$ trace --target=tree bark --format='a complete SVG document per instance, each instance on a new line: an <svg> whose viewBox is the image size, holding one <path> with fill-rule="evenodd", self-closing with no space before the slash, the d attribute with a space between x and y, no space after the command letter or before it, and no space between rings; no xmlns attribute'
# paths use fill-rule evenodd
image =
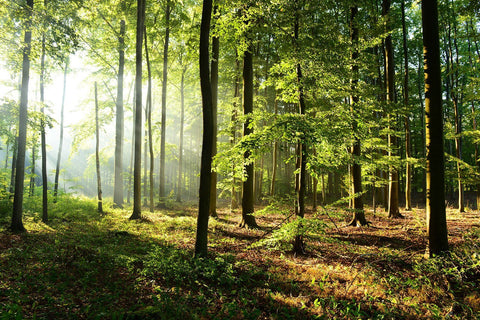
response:
<svg viewBox="0 0 480 320"><path fill-rule="evenodd" d="M237 128L236 124L237 114L237 106L238 106L237 102L240 98L240 78L239 74L240 70L240 61L236 55L235 72L235 80L234 97L233 108L231 117L231 121L233 124L231 132L230 143L232 147L235 145L236 141ZM231 201L230 208L232 212L238 208L238 200L236 188L235 167L236 167L234 162L232 165L232 172L233 174L231 192Z"/></svg>
<svg viewBox="0 0 480 320"><path fill-rule="evenodd" d="M135 129L134 169L134 183L133 190L134 194L133 199L133 211L130 219L141 219L141 172L142 126L142 46L144 25L145 13L145 0L137 0L137 20L136 43L136 66L135 89L135 124L134 131Z"/></svg>
<svg viewBox="0 0 480 320"><path fill-rule="evenodd" d="M144 30L145 52L147 67L148 78L147 101L146 105L147 107L148 138L149 160L150 165L149 176L149 202L150 212L154 213L154 180L153 176L154 168L154 156L152 136L152 78L150 62L148 48L146 27Z"/></svg>
<svg viewBox="0 0 480 320"><path fill-rule="evenodd" d="M183 155L184 133L184 129L185 107L185 100L184 102L185 94L185 74L187 69L186 66L183 66L182 70L180 87L181 103L180 129L179 153L179 162L178 173L177 190L176 201L180 203L182 198L183 180ZM180 65L182 65L182 56L181 58Z"/></svg>
<svg viewBox="0 0 480 320"><path fill-rule="evenodd" d="M98 203L97 201L98 207L98 211L101 215L103 212L103 203L102 196L101 177L100 170L99 147L99 115L98 117L99 112L98 99L97 87L97 83L95 81L95 127L96 141L95 154L96 164L97 186L97 193Z"/></svg>
<svg viewBox="0 0 480 320"><path fill-rule="evenodd" d="M15 178L15 185L11 227L10 227L13 232L25 232L25 230L22 219L23 211L23 204L25 168L25 156L26 146L28 110L28 93L30 70L30 63L31 41L32 33L31 29L34 0L27 0L26 6L27 14L25 25L22 68L22 79L20 103L19 114L18 139Z"/></svg>
<svg viewBox="0 0 480 320"><path fill-rule="evenodd" d="M217 34L212 37L212 49L211 72L211 87L212 93L213 131L212 154L212 159L214 158L217 152L217 130L218 132L217 123L218 85L219 52L219 38ZM211 177L210 209L209 212L210 216L217 217L216 207L217 197L217 173L212 170ZM217 13L218 9L218 5L214 5L213 11L214 17Z"/></svg>
<svg viewBox="0 0 480 320"><path fill-rule="evenodd" d="M424 51L425 93L426 151L426 209L428 242L427 255L431 257L442 253L448 250L448 243L445 202L444 159L443 124L441 73L440 68L440 51L438 21L438 9L436 0L423 0L421 4L422 10L423 43Z"/></svg>
<svg viewBox="0 0 480 320"><path fill-rule="evenodd" d="M274 143L272 155L272 172L270 190L270 195L272 198L275 194L275 188L277 171L277 167L278 145L278 141L275 141ZM277 116L278 112L278 101L276 97L275 98L274 107L274 111L275 117Z"/></svg>
<svg viewBox="0 0 480 320"><path fill-rule="evenodd" d="M203 6L200 36L200 49L199 54L200 80L202 96L203 126L203 139L201 159L200 187L199 196L199 209L197 223L197 227L195 249L195 256L207 256L208 230L208 226L210 203L211 181L211 170L213 142L213 104L209 62L209 41L210 27L212 8L212 0L203 0Z"/></svg>
<svg viewBox="0 0 480 320"><path fill-rule="evenodd" d="M405 0L402 0L401 4L402 16L402 26L404 58L404 106L407 113L404 119L405 135L405 154L406 158L405 195L405 210L408 211L412 210L411 199L412 167L412 165L409 161L411 157L411 135L410 128L409 105L409 71L408 56L407 35L407 31L405 17Z"/></svg>
<svg viewBox="0 0 480 320"><path fill-rule="evenodd" d="M65 63L65 65L63 84L62 103L61 107L60 124L60 137L57 158L55 174L54 187L54 203L56 203L58 199L58 189L60 170L61 158L63 146L64 132L64 112L65 106L66 86L66 82L68 70L69 61L68 57Z"/></svg>
<svg viewBox="0 0 480 320"><path fill-rule="evenodd" d="M385 39L385 65L386 73L387 105L391 106L395 102L394 81L395 72L394 67L393 47L391 35L389 33ZM398 170L394 164L390 164L389 171L389 181L388 204L388 214L389 218L397 218L402 216L399 211L398 198ZM388 154L390 159L396 155L397 139L394 133L388 133ZM382 16L387 17L386 28L387 33L390 29L390 24L388 20L390 9L390 0L383 0L382 7ZM395 130L395 127L396 119L391 119L390 115L389 127L390 131ZM390 114L393 110L389 110Z"/></svg>
<svg viewBox="0 0 480 320"><path fill-rule="evenodd" d="M115 145L114 181L114 207L123 208L123 147L124 125L123 93L124 79L125 51L125 20L120 20L120 31L118 39L119 67L117 77L117 88L116 111L116 122Z"/></svg>
<svg viewBox="0 0 480 320"><path fill-rule="evenodd" d="M166 103L167 87L168 65L168 51L169 47L170 25L170 21L171 5L170 0L167 0L166 4L165 19L166 27L165 32L165 36L163 56L163 68L162 91L162 100L161 123L161 141L160 160L159 203L159 208L165 208L166 204L165 193L165 154L166 132Z"/></svg>
<svg viewBox="0 0 480 320"><path fill-rule="evenodd" d="M358 124L355 114L359 100L357 93L357 89L359 73L359 67L357 63L359 55L357 45L358 47L358 28L356 20L356 17L358 13L358 7L355 6L350 8L350 35L352 48L351 59L352 63L351 72L351 94L350 99L352 118L352 131L354 135L354 140L351 152L353 162L350 170L353 189L353 217L349 224L352 226L363 226L368 224L363 207L361 166L359 162L359 158L361 155L361 142L358 133Z"/></svg>
<svg viewBox="0 0 480 320"><path fill-rule="evenodd" d="M251 153L248 149L244 154L246 179L243 183L242 208L242 219L239 225L241 227L255 228L258 227L254 215L254 162L250 159ZM253 133L253 128L250 127L251 117L253 110L253 93L254 89L253 80L253 57L252 48L251 44L244 53L243 80L244 81L243 104L244 114L246 118L244 125L243 132L244 137Z"/></svg>

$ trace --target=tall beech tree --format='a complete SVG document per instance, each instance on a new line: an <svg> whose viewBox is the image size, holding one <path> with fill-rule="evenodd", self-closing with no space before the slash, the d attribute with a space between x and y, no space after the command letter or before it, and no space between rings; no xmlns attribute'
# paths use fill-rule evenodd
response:
<svg viewBox="0 0 480 320"><path fill-rule="evenodd" d="M165 34L163 56L163 63L162 86L162 96L161 119L161 139L160 158L159 191L159 206L164 209L165 205L165 155L166 133L166 111L167 87L168 65L168 56L170 33L170 20L172 7L171 0L166 0L165 17Z"/></svg>
<svg viewBox="0 0 480 320"><path fill-rule="evenodd" d="M212 48L211 71L211 83L212 95L213 125L212 159L214 158L217 152L217 135L218 127L217 123L218 103L218 92L219 52L220 40L217 33L212 36ZM210 216L217 217L216 207L217 199L217 173L214 171L212 171L211 178L211 185ZM217 19L218 9L218 5L214 5L213 11L214 19Z"/></svg>
<svg viewBox="0 0 480 320"><path fill-rule="evenodd" d="M253 48L251 44L249 44L247 49L244 53L243 62L243 111L246 118L243 128L243 136L245 137L253 133L253 129L251 125L252 121L254 85L253 80ZM239 225L241 227L255 228L257 225L254 215L254 162L251 158L251 151L247 149L244 153L245 169L246 178L243 182L242 207L242 219Z"/></svg>
<svg viewBox="0 0 480 320"><path fill-rule="evenodd" d="M394 54L393 50L392 37L390 33L388 33L385 39L385 69L386 73L385 77L386 85L387 107L389 113L395 101L395 85ZM398 180L399 176L397 167L394 163L389 166L389 181L388 204L388 216L391 218L396 218L401 216L399 211L398 196L399 191L398 184L399 184ZM391 160L396 156L397 140L395 133L393 132L396 128L396 120L395 116L390 116L389 123L388 146L388 154ZM385 20L386 28L386 32L390 32L390 19L389 15L390 11L390 0L383 0L382 5L382 15Z"/></svg>
<svg viewBox="0 0 480 320"><path fill-rule="evenodd" d="M18 134L15 173L15 185L11 229L14 232L22 232L26 231L24 227L22 218L23 212L24 179L25 175L25 160L26 146L27 130L28 108L28 95L30 72L30 59L32 36L32 32L31 28L32 24L32 18L34 2L33 0L27 0L25 9L26 11L26 18L25 22L23 48L22 54L23 58L22 65L22 74L20 100Z"/></svg>
<svg viewBox="0 0 480 320"><path fill-rule="evenodd" d="M212 10L212 0L204 0L203 5L200 32L199 59L200 79L202 98L203 126L203 138L201 158L200 186L199 195L199 204L197 224L195 250L195 256L207 256L208 230L208 225L210 205L211 181L211 173L213 142L213 107L211 81L210 75L209 56L210 27Z"/></svg>
<svg viewBox="0 0 480 320"><path fill-rule="evenodd" d="M99 113L98 94L97 81L94 84L95 108L95 161L96 165L97 187L97 209L100 214L103 214L103 202L102 193L101 174L100 167L99 146L100 142L99 129Z"/></svg>
<svg viewBox="0 0 480 320"><path fill-rule="evenodd" d="M358 124L355 116L352 116L352 122L353 144L350 151L353 161L351 171L351 179L353 186L353 217L349 225L356 226L362 226L367 224L363 207L362 190L362 183L361 166L359 162L359 158L361 154L361 142L358 133ZM359 34L357 22L358 7L354 6L350 8L350 29L351 51L351 61L352 65L351 70L351 78L350 85L351 92L350 101L352 114L355 114L356 110L358 107L359 98L357 93L358 87L359 67L357 61L359 56L358 49Z"/></svg>
<svg viewBox="0 0 480 320"><path fill-rule="evenodd" d="M410 116L409 107L409 62L408 55L407 36L407 32L405 13L405 0L401 0L401 5L402 27L402 40L404 55L404 85L403 83L404 105L406 114L404 118L405 140L405 155L406 161L405 168L405 210L408 211L412 210L411 198L412 184L412 165L410 162L412 154L411 153L412 149L411 142Z"/></svg>
<svg viewBox="0 0 480 320"><path fill-rule="evenodd" d="M63 85L62 99L60 115L60 127L59 142L57 158L55 173L54 184L54 191L53 195L54 199L54 204L58 198L58 189L60 172L61 158L63 146L64 134L64 119L65 103L67 76L68 72L69 58L67 58L65 62L64 72Z"/></svg>
<svg viewBox="0 0 480 320"><path fill-rule="evenodd" d="M306 179L307 145L305 141L305 132L297 144L299 161L299 167L297 197L297 206L296 213L298 218L303 218L305 214L305 207ZM306 107L303 80L302 67L299 61L296 64L296 68L298 99L299 114L302 116L306 116ZM302 6L298 0L295 0L294 25L294 47L296 58L299 59L299 51L300 11ZM293 249L295 253L300 254L305 252L303 237L302 235L297 233L294 242ZM298 228L301 228L300 224Z"/></svg>
<svg viewBox="0 0 480 320"><path fill-rule="evenodd" d="M114 206L121 208L123 207L123 149L124 125L124 112L123 97L125 57L125 42L126 24L124 18L120 22L120 29L118 35L118 52L119 56L117 78L116 116L115 143L114 174L114 193L113 198Z"/></svg>
<svg viewBox="0 0 480 320"><path fill-rule="evenodd" d="M133 204L133 211L130 219L141 219L141 174L142 130L142 56L143 34L145 22L145 0L137 0L137 19L136 42L136 62L135 66L136 70L135 75L135 123L134 130L135 134L134 143L134 167Z"/></svg>
<svg viewBox="0 0 480 320"><path fill-rule="evenodd" d="M421 5L422 15L423 39L425 83L425 112L426 134L426 208L428 243L427 252L429 257L448 251L448 239L446 218L445 201L444 151L443 130L443 118L442 95L440 53L437 0L423 0Z"/></svg>
<svg viewBox="0 0 480 320"><path fill-rule="evenodd" d="M45 32L42 33L41 48L40 78L40 95L41 109L40 111L42 116L40 125L41 133L41 151L42 159L41 163L42 171L42 222L47 223L48 221L48 180L47 163L46 140L46 131L45 104L45 61L46 51L45 36ZM44 6L46 7L48 1L44 0Z"/></svg>

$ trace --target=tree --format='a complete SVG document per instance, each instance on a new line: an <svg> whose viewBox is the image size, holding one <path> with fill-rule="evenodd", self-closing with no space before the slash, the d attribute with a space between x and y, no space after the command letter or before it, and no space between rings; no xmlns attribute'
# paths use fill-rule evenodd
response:
<svg viewBox="0 0 480 320"><path fill-rule="evenodd" d="M25 166L25 155L27 130L28 106L28 94L30 70L30 58L32 34L31 26L34 1L32 0L27 0L24 40L22 70L22 78L20 102L19 117L17 149L14 197L11 230L15 232L25 232L22 219Z"/></svg>
<svg viewBox="0 0 480 320"><path fill-rule="evenodd" d="M165 205L165 154L166 132L166 109L167 87L168 65L168 52L169 48L170 26L170 17L172 8L171 5L170 0L167 0L166 4L165 15L165 23L166 23L164 44L163 59L163 67L162 90L162 100L161 123L161 139L160 162L160 171L159 194L159 206L164 209Z"/></svg>
<svg viewBox="0 0 480 320"><path fill-rule="evenodd" d="M353 160L351 171L351 178L353 186L353 218L349 225L356 226L362 226L367 224L363 207L362 192L362 181L360 160L361 152L361 143L357 127L358 127L357 120L353 114L352 119L352 131L354 136L354 140L351 149L351 153ZM352 63L351 72L351 98L350 96L351 111L354 115L358 106L359 98L357 92L359 69L357 62L359 57L358 50L358 28L357 21L358 7L354 6L350 8L350 36L352 49L351 58Z"/></svg>
<svg viewBox="0 0 480 320"><path fill-rule="evenodd" d="M385 77L387 93L387 105L391 108L395 101L394 94L395 89L394 78L395 76L392 37L390 33L385 37L385 67L386 73ZM391 164L389 170L389 184L388 207L388 216L391 218L401 217L398 206L398 170L394 164ZM395 127L396 120L390 118L389 125L388 144L389 156L392 162L394 156L396 155L397 139L395 133L391 132ZM390 32L389 21L388 23L390 8L390 0L383 0L382 7L382 16L387 19L386 24L386 31Z"/></svg>
<svg viewBox="0 0 480 320"><path fill-rule="evenodd" d="M97 200L98 198L97 206L97 211L102 215L103 211L102 189L101 182L100 165L99 152L99 144L100 140L99 135L99 119L98 115L99 111L98 99L97 82L94 83L95 107L95 134L96 138L95 157L96 168L97 182Z"/></svg>
<svg viewBox="0 0 480 320"><path fill-rule="evenodd" d="M116 110L115 152L114 175L114 206L121 208L123 205L123 147L124 125L123 96L124 69L125 61L125 21L123 18L120 22L120 31L118 35L119 66L117 76L117 87Z"/></svg>
<svg viewBox="0 0 480 320"><path fill-rule="evenodd" d="M212 0L204 0L203 4L201 25L200 34L199 58L200 78L202 97L203 125L203 139L201 159L200 187L199 196L199 207L197 223L195 250L195 256L207 256L208 226L210 203L211 181L211 169L213 144L213 107L209 60L209 41L212 6Z"/></svg>
<svg viewBox="0 0 480 320"><path fill-rule="evenodd" d="M45 32L42 33L41 48L41 55L40 78L40 95L41 109L40 111L42 115L41 124L41 143L42 165L42 222L47 223L48 221L48 182L47 163L46 140L46 134L45 130L46 126L45 111L45 69L46 43L45 45ZM44 0L44 5L46 10L47 4L47 0Z"/></svg>
<svg viewBox="0 0 480 320"><path fill-rule="evenodd" d="M446 220L445 199L444 160L442 93L440 63L440 51L438 21L438 13L437 0L422 0L422 16L424 59L425 85L425 112L426 134L426 209L428 242L427 253L430 257L448 251L447 225Z"/></svg>
<svg viewBox="0 0 480 320"><path fill-rule="evenodd" d="M149 200L150 212L154 212L154 189L153 191L154 183L153 175L154 167L154 154L153 150L152 127L152 77L150 61L148 47L147 34L146 27L144 31L145 43L145 52L147 68L148 78L147 100L146 105L146 119L148 126L148 142L150 170L149 171Z"/></svg>
<svg viewBox="0 0 480 320"><path fill-rule="evenodd" d="M412 210L411 201L412 168L412 164L410 163L411 153L411 142L410 119L410 115L408 111L409 107L409 71L407 37L407 31L405 15L405 0L402 0L401 4L402 18L402 38L404 54L404 105L406 112L404 120L405 132L405 154L406 160L405 183L405 210L408 211Z"/></svg>
<svg viewBox="0 0 480 320"><path fill-rule="evenodd" d="M219 45L220 43L218 34L214 34L212 38L212 49L211 72L211 81L212 97L213 123L213 127L212 158L216 156L217 150L217 126L218 92L218 79L219 57ZM210 216L217 217L216 209L217 187L217 175L214 170L211 175L211 183ZM214 5L213 12L215 19L218 12L218 5Z"/></svg>
<svg viewBox="0 0 480 320"><path fill-rule="evenodd" d="M253 228L257 227L254 215L254 163L252 159L250 159L251 155L251 150L246 150L244 154L245 170L246 177L243 183L242 208L242 219L239 225L241 227L248 227ZM243 64L243 79L244 83L243 102L244 115L246 118L243 129L243 135L245 137L253 133L253 129L251 126L252 119L251 118L253 110L253 96L254 90L253 85L253 59L252 46L250 44L244 53Z"/></svg>
<svg viewBox="0 0 480 320"><path fill-rule="evenodd" d="M141 161L142 125L142 47L145 13L145 0L137 0L137 19L136 42L136 65L135 88L135 125L134 129L135 133L134 148L134 193L133 197L134 202L133 207L133 212L129 219L141 219Z"/></svg>
<svg viewBox="0 0 480 320"><path fill-rule="evenodd" d="M299 161L299 167L297 197L297 203L296 214L298 218L303 219L305 212L305 203L306 181L307 145L305 142L305 135L304 133L297 144ZM300 62L296 62L296 70L298 98L299 113L302 117L306 115L306 106L304 92L302 68ZM295 0L295 6L294 37L294 49L298 60L299 50L299 35L300 21L299 23L300 5L298 0ZM301 233L298 233L295 238L293 248L294 252L298 254L303 254L305 251L303 237ZM300 224L298 228L301 228Z"/></svg>
<svg viewBox="0 0 480 320"><path fill-rule="evenodd" d="M66 82L68 70L69 59L67 57L65 64L63 84L62 103L61 107L60 124L60 135L59 146L58 150L56 166L54 184L54 204L57 200L58 194L58 188L60 171L61 157L63 145L64 133L64 116L65 104L66 86Z"/></svg>

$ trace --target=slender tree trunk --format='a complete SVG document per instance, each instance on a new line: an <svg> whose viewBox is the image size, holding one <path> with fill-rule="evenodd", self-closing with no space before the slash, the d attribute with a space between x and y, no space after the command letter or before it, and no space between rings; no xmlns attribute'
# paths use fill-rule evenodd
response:
<svg viewBox="0 0 480 320"><path fill-rule="evenodd" d="M46 132L45 105L44 107L45 100L45 96L44 92L45 86L45 57L46 53L45 38L45 33L42 36L41 62L40 79L40 91L41 111L42 115L41 126L41 142L42 164L42 222L47 223L48 221L48 179L47 164L46 141ZM45 0L44 1L45 8L48 2Z"/></svg>
<svg viewBox="0 0 480 320"><path fill-rule="evenodd" d="M11 229L14 232L25 232L22 219L23 209L24 180L25 174L25 155L27 131L28 90L29 84L30 62L31 41L32 31L31 33L32 16L34 1L32 0L27 0L26 4L27 16L25 24L25 30L23 51L22 74L22 79L20 103L19 114L19 129L17 148L17 152L15 178L15 185Z"/></svg>
<svg viewBox="0 0 480 320"><path fill-rule="evenodd" d="M272 155L272 175L270 189L270 196L274 197L275 193L275 187L277 171L277 165L278 145L278 141L275 141L274 143ZM277 116L278 112L278 101L276 97L275 98L274 107L274 111L275 117Z"/></svg>
<svg viewBox="0 0 480 320"><path fill-rule="evenodd" d="M34 195L36 181L35 183L36 173L36 165L37 151L38 143L37 137L36 134L33 138L31 153L31 164L30 171L29 192L29 197L35 196ZM35 110L36 112L36 107Z"/></svg>
<svg viewBox="0 0 480 320"><path fill-rule="evenodd" d="M359 162L359 158L361 155L361 142L358 136L358 125L357 120L354 115L352 118L352 131L354 135L354 140L353 145L351 148L351 153L353 161L350 172L353 189L353 217L349 225L354 226L362 226L367 224L363 207L361 166ZM352 114L354 114L358 106L359 98L357 95L357 90L359 74L359 68L356 62L359 55L357 45L358 47L358 26L356 21L356 17L358 13L358 7L355 6L350 9L350 33L352 49L351 58L352 63L351 74L351 90L352 94L350 98L351 110Z"/></svg>
<svg viewBox="0 0 480 320"><path fill-rule="evenodd" d="M231 132L230 143L233 148L236 142L236 134L237 128L236 124L237 114L237 102L240 98L240 78L239 74L240 70L240 62L237 56L236 58L235 71L235 79L234 100L233 105L233 109L231 117L231 121L233 124ZM232 165L232 170L233 174L231 192L231 203L230 207L232 212L238 208L238 201L236 187L236 182L235 173L236 167L234 162Z"/></svg>
<svg viewBox="0 0 480 320"><path fill-rule="evenodd" d="M241 227L245 227L254 228L258 227L254 215L254 164L250 157L251 153L248 149L244 154L246 179L243 183L242 208L242 219L239 225ZM243 132L244 136L247 136L253 133L253 129L249 126L252 120L251 117L253 110L253 94L254 90L253 79L253 57L252 48L251 44L244 53L243 80L244 81L243 104L244 114L246 118L244 125Z"/></svg>
<svg viewBox="0 0 480 320"><path fill-rule="evenodd" d="M9 192L12 196L13 195L15 188L16 165L17 152L18 148L18 137L15 131L14 132L14 136L15 136L13 145L12 150L12 157L11 170L10 183Z"/></svg>
<svg viewBox="0 0 480 320"><path fill-rule="evenodd" d="M125 46L125 20L120 20L120 31L118 39L119 45L118 49L119 55L119 66L117 78L117 88L116 111L116 122L115 145L114 183L114 207L123 208L123 147L124 125L123 89L124 83Z"/></svg>
<svg viewBox="0 0 480 320"><path fill-rule="evenodd" d="M152 78L150 62L148 49L147 36L146 28L144 29L145 45L145 53L147 66L148 78L147 101L147 112L148 134L148 146L150 159L149 182L149 200L150 212L154 212L154 180L153 176L154 168L154 156L152 136Z"/></svg>
<svg viewBox="0 0 480 320"><path fill-rule="evenodd" d="M411 201L411 194L412 172L412 165L409 161L411 157L411 139L409 111L409 71L408 56L407 35L407 31L405 17L405 0L402 0L401 4L402 16L403 45L404 55L404 106L406 111L406 115L404 119L405 133L405 145L406 165L405 188L405 210L409 211L412 210Z"/></svg>
<svg viewBox="0 0 480 320"><path fill-rule="evenodd" d="M212 0L204 0L201 24L200 39L199 65L200 69L200 78L202 97L203 125L203 139L201 161L200 188L199 195L199 205L195 249L195 256L207 256L208 230L208 225L210 204L211 180L211 170L213 143L213 104L209 62L209 39L212 5Z"/></svg>
<svg viewBox="0 0 480 320"><path fill-rule="evenodd" d="M459 75L458 71L459 65L459 55L458 46L456 41L457 33L456 20L453 25L454 32L453 41L451 35L451 25L449 21L447 25L448 29L447 35L448 39L448 54L450 61L451 70L449 70L451 88L450 95L454 108L455 143L455 149L457 160L458 197L458 208L460 213L464 212L464 191L462 173L460 164L462 160L462 144L461 135L462 127L461 120L462 116L459 107ZM455 17L455 11L453 7L451 7L453 17ZM455 47L455 62L454 59L454 51L452 46L452 42ZM448 2L449 7L454 5L448 1Z"/></svg>
<svg viewBox="0 0 480 320"><path fill-rule="evenodd" d="M96 143L95 153L96 165L97 184L98 204L98 211L101 215L103 212L103 204L102 195L101 178L100 166L99 151L99 141L100 143L99 134L99 118L98 114L99 112L98 99L97 88L97 84L95 81L95 121Z"/></svg>
<svg viewBox="0 0 480 320"><path fill-rule="evenodd" d="M306 169L307 147L304 136L298 144L299 160L299 167L300 171L298 177L298 184L297 201L298 209L296 212L298 218L303 219L305 214L305 208L306 178ZM301 116L306 116L306 107L304 95L302 69L300 63L297 63L296 70L298 90L299 108L299 112ZM300 6L297 0L295 2L296 7L295 12L294 35L294 50L298 53L298 48L299 30L300 26L299 17ZM293 246L293 251L297 254L303 254L305 251L305 246L302 232L297 232ZM301 223L299 223L299 229L301 229Z"/></svg>
<svg viewBox="0 0 480 320"><path fill-rule="evenodd" d="M472 119L472 130L475 131L477 130L476 110L474 101L472 99L471 103ZM479 152L478 143L475 143L475 149L474 154L475 164L477 168L477 172L480 171L480 162L478 158L479 156ZM480 211L480 182L475 185L476 191L476 209ZM474 73L474 68L472 58L471 40L469 36L468 40L468 44L469 60L470 68ZM473 21L470 21L470 25L467 20L467 31L469 28L469 24L473 32Z"/></svg>
<svg viewBox="0 0 480 320"><path fill-rule="evenodd" d="M385 55L386 75L387 103L390 107L395 101L394 94L394 75L395 77L392 39L390 33L385 39ZM395 165L390 164L389 172L388 215L391 218L401 217L398 204L398 170ZM388 136L389 158L396 156L397 139L395 134L389 133ZM383 0L382 9L382 15L387 18L386 27L386 31L390 30L388 19L390 10L390 0ZM389 124L390 131L396 127L394 124L392 129L392 123L396 123L396 119L390 119Z"/></svg>
<svg viewBox="0 0 480 320"><path fill-rule="evenodd" d="M144 25L145 13L145 0L137 0L137 20L136 43L136 66L135 89L135 134L134 167L134 197L133 212L129 219L141 219L141 165L142 121L142 46Z"/></svg>
<svg viewBox="0 0 480 320"><path fill-rule="evenodd" d="M216 156L217 150L217 115L218 93L218 79L219 57L219 37L215 34L212 38L212 49L211 72L211 84L212 96L213 126L212 159ZM217 217L216 207L217 197L217 173L214 171L212 171L211 176L210 208L209 213L211 217ZM218 9L218 5L214 5L213 11L214 17L217 13Z"/></svg>
<svg viewBox="0 0 480 320"><path fill-rule="evenodd" d="M180 129L179 153L178 181L177 182L177 190L176 201L180 203L182 198L183 178L183 154L184 132L185 105L184 99L185 97L185 74L187 69L185 65L182 70L180 87L181 101L181 106ZM180 63L182 66L182 61Z"/></svg>
<svg viewBox="0 0 480 320"><path fill-rule="evenodd" d="M64 132L64 112L65 106L66 86L66 82L68 70L69 61L68 57L65 63L65 65L63 84L62 103L61 107L60 124L60 135L59 146L56 165L54 185L54 203L56 203L58 199L58 189L60 170L61 158L63 146Z"/></svg>
<svg viewBox="0 0 480 320"><path fill-rule="evenodd" d="M165 194L165 154L166 132L166 103L167 87L168 65L168 50L169 46L170 26L170 21L171 5L170 0L167 0L165 14L166 14L165 19L166 26L165 33L164 49L163 60L163 68L162 91L162 100L161 123L161 140L160 161L159 194L159 208L165 208L166 195Z"/></svg>
<svg viewBox="0 0 480 320"><path fill-rule="evenodd" d="M133 186L133 173L134 161L135 145L134 140L135 142L135 125L136 121L135 116L135 110L136 98L134 93L134 96L132 106L133 106L132 111L133 112L132 119L133 120L132 127L132 139L130 157L130 162L128 180L127 202L129 205L130 203L130 197L132 192Z"/></svg>
<svg viewBox="0 0 480 320"><path fill-rule="evenodd" d="M427 223L428 245L427 254L429 257L448 251L448 243L445 202L444 159L443 124L441 73L440 68L440 51L438 21L438 9L436 0L423 0L421 4L422 10L423 42L424 50L425 96L426 148L427 152L426 165L426 207Z"/></svg>

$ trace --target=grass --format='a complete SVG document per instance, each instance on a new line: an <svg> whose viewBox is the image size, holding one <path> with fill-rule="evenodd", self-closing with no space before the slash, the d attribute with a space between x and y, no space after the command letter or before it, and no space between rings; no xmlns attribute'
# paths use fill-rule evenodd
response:
<svg viewBox="0 0 480 320"><path fill-rule="evenodd" d="M95 201L65 196L57 204L50 205L50 222L44 225L40 220L38 198L26 199L24 220L28 233L18 235L7 232L9 218L7 213L0 219L3 227L0 233L0 319L445 319L480 319L480 222L477 211L459 215L452 210L448 211L449 237L451 248L450 256L424 259L425 243L424 212L421 208L402 213L405 219L389 220L382 214L366 214L373 227L344 227L351 214L340 208L330 208L308 213L302 230L307 244L307 253L301 257L289 253L291 233L297 226L284 207L270 206L261 211L256 220L262 227L256 230L238 229L239 213L219 208L219 219L210 220L209 259L192 259L196 225L196 208L185 205L151 213L144 209L144 220L129 221L130 210L111 209L107 202L105 216L97 215ZM8 208L8 204L0 203L2 208Z"/></svg>

